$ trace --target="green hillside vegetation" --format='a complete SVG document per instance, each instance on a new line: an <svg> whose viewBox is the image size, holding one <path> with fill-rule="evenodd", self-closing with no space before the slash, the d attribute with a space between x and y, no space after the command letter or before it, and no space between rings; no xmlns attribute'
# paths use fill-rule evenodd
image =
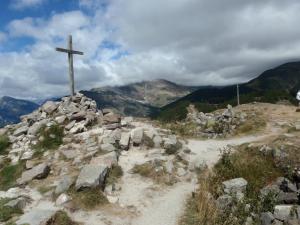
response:
<svg viewBox="0 0 300 225"><path fill-rule="evenodd" d="M258 77L244 84L240 85L240 99L241 103L260 102L276 103L279 101L286 100L296 105L295 95L300 88L300 62L294 62L292 63L288 63L273 69L266 71ZM220 87L209 87L200 89L166 106L161 108L160 112L152 115L153 117L162 121L167 121L181 120L185 118L187 113L186 108L190 103L194 104L199 111L206 112L210 112L216 109L223 108L228 104L235 105L237 104L236 95L236 85L230 85L232 86Z"/></svg>

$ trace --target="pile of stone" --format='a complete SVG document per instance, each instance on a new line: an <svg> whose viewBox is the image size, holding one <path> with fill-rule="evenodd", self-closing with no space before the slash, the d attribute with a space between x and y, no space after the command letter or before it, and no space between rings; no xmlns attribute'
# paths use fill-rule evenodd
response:
<svg viewBox="0 0 300 225"><path fill-rule="evenodd" d="M36 111L23 117L21 123L7 126L0 133L7 135L11 143L5 161L13 165L23 161L25 166L23 173L16 181L18 191L10 196L10 192L17 188L10 189L2 195L8 198L13 197L17 202L9 203L25 209L25 213L16 224L25 223L33 218L43 220L54 214L57 210L44 211L28 205L35 201L32 187L27 185L43 183L47 178L47 184L54 188L49 196L56 196L54 203L58 207L63 207L71 201L68 191L72 186L77 191L96 188L107 191L106 182L107 177L113 167L118 164L120 156L131 150L144 151L148 161L154 162L155 170L163 169L169 173L183 178L191 171L196 169L196 165L188 165L191 155L184 142L180 140L168 130L153 127L149 124L134 121L133 118L127 117L122 119L110 110L98 110L94 101L80 94L64 98L59 102L48 101ZM62 128L64 132L62 143L57 149L44 151L42 155L36 156L34 147L40 140L40 129L50 127L54 124ZM115 202L115 198L108 195L110 201Z"/></svg>
<svg viewBox="0 0 300 225"><path fill-rule="evenodd" d="M188 109L187 120L187 121L192 122L198 125L198 130L199 134L198 135L211 138L219 137L223 137L229 134L233 134L234 131L239 124L245 120L246 115L244 114L243 113L242 118L237 114L233 111L232 107L229 105L226 110L222 113L217 112L213 113L208 113L198 112L195 108L195 107L191 105Z"/></svg>
<svg viewBox="0 0 300 225"><path fill-rule="evenodd" d="M247 114L242 112L240 113L234 112L234 111L231 105L228 105L226 110L223 111L223 113L218 112L210 113L206 113L200 112L196 109L194 105L190 105L187 109L188 113L186 118L186 122L196 124L197 126L196 136L209 137L207 138L225 137L229 135L233 134L237 127L244 122L247 118Z"/></svg>
<svg viewBox="0 0 300 225"><path fill-rule="evenodd" d="M290 225L300 224L300 213L299 196L300 172L298 173L296 172L294 176L294 183L288 179L283 177L279 177L275 182L263 188L260 192L260 200L267 199L270 205L272 201L276 204L272 211L262 212L258 215L250 212L251 208L251 204L245 205L246 211L247 209L251 216L247 218L246 224L254 224L254 221L260 221L260 225L281 225L285 224ZM224 194L219 197L216 202L219 209L225 211L229 209L235 209L236 201L240 202L244 200L244 195L248 184L246 180L242 178L237 178L223 182L223 190Z"/></svg>

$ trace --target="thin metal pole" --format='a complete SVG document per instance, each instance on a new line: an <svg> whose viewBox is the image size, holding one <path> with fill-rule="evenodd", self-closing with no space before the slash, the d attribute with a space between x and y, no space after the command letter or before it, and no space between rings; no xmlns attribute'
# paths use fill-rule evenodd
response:
<svg viewBox="0 0 300 225"><path fill-rule="evenodd" d="M73 97L75 94L74 81L74 77L73 60L73 55L70 51L70 53L68 53L69 69L70 88L71 94ZM68 42L68 46L69 50L73 51L72 50L72 35L69 35Z"/></svg>
<svg viewBox="0 0 300 225"><path fill-rule="evenodd" d="M240 105L240 101L239 90L239 84L237 84L237 105Z"/></svg>

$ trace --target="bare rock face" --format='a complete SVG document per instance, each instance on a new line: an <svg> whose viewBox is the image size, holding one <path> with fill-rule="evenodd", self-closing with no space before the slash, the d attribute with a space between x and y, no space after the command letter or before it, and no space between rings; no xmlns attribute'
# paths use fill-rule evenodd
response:
<svg viewBox="0 0 300 225"><path fill-rule="evenodd" d="M78 190L85 188L94 188L99 186L102 187L104 183L105 179L106 176L108 171L108 167L100 165L85 165L82 169L77 179L75 187L77 191Z"/></svg>
<svg viewBox="0 0 300 225"><path fill-rule="evenodd" d="M50 171L50 168L47 163L42 163L36 166L31 169L24 172L22 174L21 178L18 179L17 182L20 185L25 184L34 179L42 179L47 177Z"/></svg>

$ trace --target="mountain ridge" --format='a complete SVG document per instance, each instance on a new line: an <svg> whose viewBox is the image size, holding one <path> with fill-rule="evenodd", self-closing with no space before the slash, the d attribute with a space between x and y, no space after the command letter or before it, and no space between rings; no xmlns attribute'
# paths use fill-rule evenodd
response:
<svg viewBox="0 0 300 225"><path fill-rule="evenodd" d="M241 103L247 103L255 101L275 103L282 100L286 100L292 103L296 103L295 99L296 93L300 88L300 62L296 61L283 64L274 68L265 71L255 78L247 82L240 85L240 97ZM209 112L218 108L224 107L228 104L236 105L237 100L236 97L236 84L223 87L215 87L201 88L161 108L160 112L152 116L162 121L180 120L185 118L187 106L192 103L201 111L205 112Z"/></svg>

